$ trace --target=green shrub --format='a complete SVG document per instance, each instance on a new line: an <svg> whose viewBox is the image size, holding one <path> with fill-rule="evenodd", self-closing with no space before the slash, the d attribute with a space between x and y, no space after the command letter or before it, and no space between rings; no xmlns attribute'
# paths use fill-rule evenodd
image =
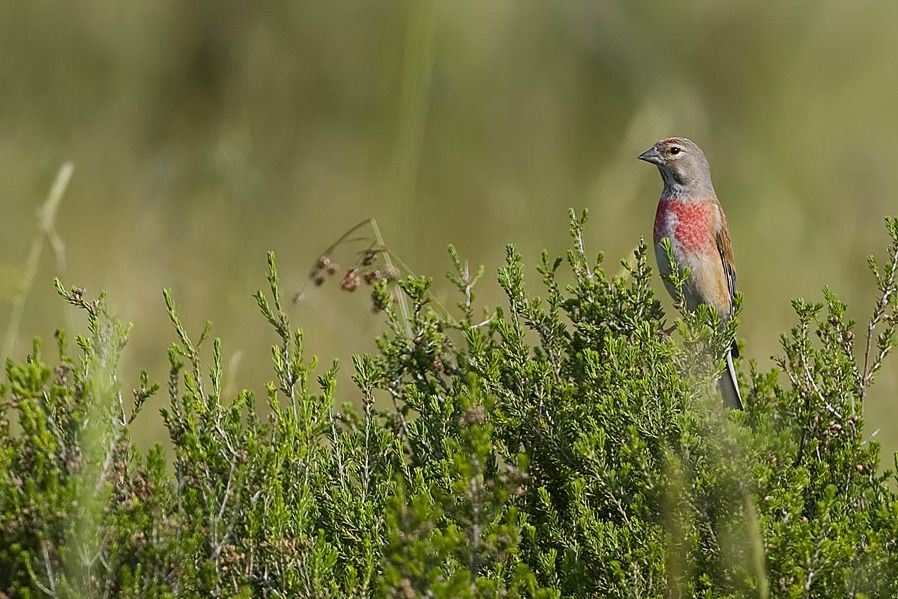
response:
<svg viewBox="0 0 898 599"><path fill-rule="evenodd" d="M130 401L116 373L129 328L108 314L103 299L86 300L82 290L57 287L63 298L85 311L88 327L74 351L63 333L57 334L58 358L51 367L38 342L24 363L8 362L0 435L0 586L9 596L108 597L187 596L350 597L754 597L898 596L898 497L889 485L895 474L880 468L878 446L863 435L864 397L894 340L897 307L898 219L886 221L891 240L886 266L870 261L881 295L870 322L856 337L844 305L826 290L823 305L794 300L798 324L783 337L779 368L762 374L753 363L743 385L746 411L726 413L713 383L735 323L720 327L707 310L678 316L676 340L662 333L665 315L653 294L645 244L615 277L583 251L582 219L572 219L573 248L564 259L541 258L542 296L525 291L522 259L511 246L498 279L509 299L505 308L481 312L474 305L475 275L450 247L461 302L451 312L432 306L428 278L376 281L372 299L387 315L377 352L353 360L362 405L336 405L336 364L324 371L304 354L302 334L292 328L281 301L274 256L269 256L269 293L257 293L258 307L277 335L271 358L275 373L261 410L251 390L223 398L221 341L209 339L208 323L196 339L187 333L170 292L164 298L178 339L168 350L171 367L163 416L171 441L171 459L158 447L145 453L132 447L128 430L158 387L143 373Z"/></svg>

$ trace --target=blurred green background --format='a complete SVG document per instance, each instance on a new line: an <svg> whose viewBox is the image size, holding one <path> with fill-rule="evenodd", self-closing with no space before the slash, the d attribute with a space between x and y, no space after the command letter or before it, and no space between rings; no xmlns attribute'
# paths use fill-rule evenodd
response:
<svg viewBox="0 0 898 599"><path fill-rule="evenodd" d="M391 248L417 272L434 274L437 294L454 303L442 276L449 266L444 249L451 242L489 273L479 301L488 306L503 301L493 277L509 240L517 243L533 267L542 247L559 254L567 245L567 207L590 208L590 249L606 251L612 269L651 228L660 182L657 172L634 157L661 136L689 135L707 151L731 227L744 303L741 330L748 356L767 368L781 333L793 323L789 297L819 298L821 285L830 284L860 321L871 312L874 288L863 259L885 248L884 215L898 213L898 79L896 72L898 4L887 2L672 2L499 0L270 2L263 3L157 0L65 3L35 0L0 6L0 189L4 224L0 244L0 308L9 313L37 227L35 215L62 161L73 160L76 170L58 214L57 227L68 254L64 272L45 251L25 309L14 357L23 358L33 334L46 338L74 316L51 289L53 274L94 294L106 288L113 311L136 324L122 372L126 390L145 366L157 381L166 377L165 348L174 337L163 309L160 288L171 286L193 331L211 318L240 385L263 390L272 335L257 313L250 293L264 285L265 251L277 251L287 293L299 289L315 257L349 226L375 215ZM367 293L342 293L333 282L291 309L312 350L327 361L370 350L383 318L371 315ZM896 361L891 361L867 405L868 427L890 452L898 447ZM144 442L162 437L158 397L151 402L138 433ZM358 393L347 383L340 399L353 402Z"/></svg>

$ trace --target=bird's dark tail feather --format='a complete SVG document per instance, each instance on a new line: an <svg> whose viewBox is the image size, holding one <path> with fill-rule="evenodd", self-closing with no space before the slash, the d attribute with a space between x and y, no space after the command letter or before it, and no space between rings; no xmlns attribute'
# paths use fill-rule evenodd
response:
<svg viewBox="0 0 898 599"><path fill-rule="evenodd" d="M723 397L725 406L730 409L743 409L742 400L737 381L735 369L733 363L733 350L727 352L726 361L726 368L721 375L718 381L719 388Z"/></svg>

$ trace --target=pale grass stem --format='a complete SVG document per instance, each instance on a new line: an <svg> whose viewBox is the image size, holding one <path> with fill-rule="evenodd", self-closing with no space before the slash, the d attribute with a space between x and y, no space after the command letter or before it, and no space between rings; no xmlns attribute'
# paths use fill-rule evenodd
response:
<svg viewBox="0 0 898 599"><path fill-rule="evenodd" d="M65 251L64 244L55 229L55 219L57 210L71 178L74 168L73 163L67 162L60 167L55 180L44 203L37 212L38 230L32 242L19 287L14 300L10 315L9 322L3 346L1 363L5 363L15 349L15 345L26 301L36 275L43 249L45 240L53 252L57 269L60 273L65 271Z"/></svg>

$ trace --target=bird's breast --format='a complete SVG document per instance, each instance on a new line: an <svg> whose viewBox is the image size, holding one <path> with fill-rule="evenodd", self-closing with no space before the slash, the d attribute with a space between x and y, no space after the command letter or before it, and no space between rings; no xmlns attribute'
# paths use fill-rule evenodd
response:
<svg viewBox="0 0 898 599"><path fill-rule="evenodd" d="M665 237L670 239L675 250L681 250L689 252L696 252L712 248L715 243L715 232L718 215L716 202L712 199L704 200L681 200L673 198L667 199L662 198L657 207L653 233L654 243L658 244Z"/></svg>

